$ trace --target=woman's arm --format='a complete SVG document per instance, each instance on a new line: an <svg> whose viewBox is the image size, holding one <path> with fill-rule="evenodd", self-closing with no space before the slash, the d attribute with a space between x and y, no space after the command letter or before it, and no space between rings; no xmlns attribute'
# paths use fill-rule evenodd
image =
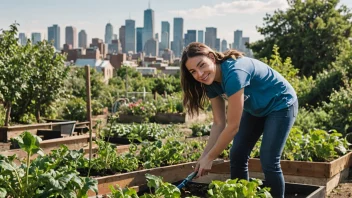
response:
<svg viewBox="0 0 352 198"><path fill-rule="evenodd" d="M226 125L225 107L225 103L223 99L220 96L210 99L212 107L213 119L213 124L211 128L210 135L205 148L202 155L201 155L200 159L205 156L214 145L216 142L221 132L222 132Z"/></svg>
<svg viewBox="0 0 352 198"><path fill-rule="evenodd" d="M244 101L244 89L242 89L237 92L229 97L228 100L227 121L227 125L218 137L216 142L210 150L199 162L199 168L197 176L201 176L205 174L205 171L211 169L212 161L218 157L219 155L228 145L231 142L238 131L242 114Z"/></svg>

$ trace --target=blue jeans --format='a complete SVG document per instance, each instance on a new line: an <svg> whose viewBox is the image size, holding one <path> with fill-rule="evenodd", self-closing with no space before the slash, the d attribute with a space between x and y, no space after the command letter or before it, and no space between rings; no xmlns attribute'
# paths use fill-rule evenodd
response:
<svg viewBox="0 0 352 198"><path fill-rule="evenodd" d="M298 110L298 100L294 104L287 108L273 112L264 117L256 117L246 112L243 112L239 130L234 139L230 154L231 179L237 178L242 179L248 179L248 162L251 151L262 134L263 136L260 151L260 160L265 177L266 185L271 188L271 194L275 197L284 197L285 183L280 165L280 158L287 138L296 118Z"/></svg>

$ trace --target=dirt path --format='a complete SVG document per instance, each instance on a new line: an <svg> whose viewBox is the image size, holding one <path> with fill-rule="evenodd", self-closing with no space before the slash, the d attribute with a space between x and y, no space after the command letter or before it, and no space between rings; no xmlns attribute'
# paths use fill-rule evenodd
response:
<svg viewBox="0 0 352 198"><path fill-rule="evenodd" d="M330 198L352 198L352 168L350 168L349 174L349 178L345 181L339 184L339 186L334 189L328 196Z"/></svg>

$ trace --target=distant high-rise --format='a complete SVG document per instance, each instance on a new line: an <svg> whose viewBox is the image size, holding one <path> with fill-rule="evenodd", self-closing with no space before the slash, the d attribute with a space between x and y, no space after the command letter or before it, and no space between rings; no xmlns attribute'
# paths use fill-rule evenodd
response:
<svg viewBox="0 0 352 198"><path fill-rule="evenodd" d="M241 49L242 43L242 32L243 34L242 30L236 30L234 33L234 43L232 47L235 49L240 50L241 50L240 47Z"/></svg>
<svg viewBox="0 0 352 198"><path fill-rule="evenodd" d="M53 42L53 44L56 49L56 50L60 50L61 49L60 42L61 44L60 39L60 28L59 26L55 24L56 25L54 25L50 27L48 27L48 40L49 42Z"/></svg>
<svg viewBox="0 0 352 198"><path fill-rule="evenodd" d="M27 37L26 37L25 33L19 33L19 44L24 45L26 45L27 41Z"/></svg>
<svg viewBox="0 0 352 198"><path fill-rule="evenodd" d="M216 51L220 52L221 48L221 43L220 38L217 38L216 40L215 47Z"/></svg>
<svg viewBox="0 0 352 198"><path fill-rule="evenodd" d="M81 30L78 35L78 46L82 48L87 48L88 44L87 42L88 38L87 40L87 35L85 31L86 30Z"/></svg>
<svg viewBox="0 0 352 198"><path fill-rule="evenodd" d="M174 52L175 57L180 57L182 51L184 46L183 45L183 32L184 22L183 18L174 18L174 27L173 40L173 44L172 49Z"/></svg>
<svg viewBox="0 0 352 198"><path fill-rule="evenodd" d="M121 43L122 53L123 53L127 52L124 50L126 49L125 46L126 41L125 32L125 26L121 26L119 30L119 39Z"/></svg>
<svg viewBox="0 0 352 198"><path fill-rule="evenodd" d="M105 29L105 43L110 44L111 44L111 42L113 39L113 28L112 24L108 23L107 22Z"/></svg>
<svg viewBox="0 0 352 198"><path fill-rule="evenodd" d="M132 53L135 53L136 49L136 35L135 20L133 20L129 19L125 21L125 51L127 52L132 51Z"/></svg>
<svg viewBox="0 0 352 198"><path fill-rule="evenodd" d="M187 30L187 33L185 37L185 46L186 46L192 42L196 42L196 37L197 31L195 30Z"/></svg>
<svg viewBox="0 0 352 198"><path fill-rule="evenodd" d="M146 43L144 47L144 51L147 57L148 56L158 56L158 50L159 52L158 45L159 44L158 41L154 38L150 38L152 39L149 39Z"/></svg>
<svg viewBox="0 0 352 198"><path fill-rule="evenodd" d="M241 48L242 51L245 51L249 49L246 47L246 43L249 43L249 39L250 41L249 37L242 37Z"/></svg>
<svg viewBox="0 0 352 198"><path fill-rule="evenodd" d="M227 50L228 46L227 47L227 42L224 38L221 43L221 52L225 52Z"/></svg>
<svg viewBox="0 0 352 198"><path fill-rule="evenodd" d="M41 41L42 40L41 37L41 33L40 33L35 32L31 34L31 38L32 44L35 44Z"/></svg>
<svg viewBox="0 0 352 198"><path fill-rule="evenodd" d="M217 32L217 28L213 27L206 27L205 36L205 44L210 47L210 48L214 50L215 48L216 50L216 46Z"/></svg>
<svg viewBox="0 0 352 198"><path fill-rule="evenodd" d="M144 11L144 21L143 38L143 48L145 44L149 39L154 38L155 31L154 26L154 11L149 7L148 9Z"/></svg>
<svg viewBox="0 0 352 198"><path fill-rule="evenodd" d="M118 38L117 34L113 34L113 40L117 40Z"/></svg>
<svg viewBox="0 0 352 198"><path fill-rule="evenodd" d="M161 24L161 43L159 47L160 47L160 50L169 49L170 49L170 25L168 21L162 21Z"/></svg>
<svg viewBox="0 0 352 198"><path fill-rule="evenodd" d="M72 48L76 48L77 36L77 31L75 27L71 26L67 26L65 29L66 42L65 43L72 46Z"/></svg>
<svg viewBox="0 0 352 198"><path fill-rule="evenodd" d="M137 53L142 52L143 50L143 29L142 27L138 27L136 30L136 49Z"/></svg>
<svg viewBox="0 0 352 198"><path fill-rule="evenodd" d="M198 40L197 41L201 43L204 43L204 31L202 30L198 30Z"/></svg>

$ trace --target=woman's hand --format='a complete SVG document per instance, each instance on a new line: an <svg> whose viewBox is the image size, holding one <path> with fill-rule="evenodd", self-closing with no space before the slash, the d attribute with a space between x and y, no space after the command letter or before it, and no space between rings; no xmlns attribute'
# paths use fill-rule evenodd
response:
<svg viewBox="0 0 352 198"><path fill-rule="evenodd" d="M198 171L198 173L196 177L196 178L206 175L211 169L213 161L214 160L210 159L208 155L205 155L205 156L199 159L197 164L195 168L195 171Z"/></svg>

